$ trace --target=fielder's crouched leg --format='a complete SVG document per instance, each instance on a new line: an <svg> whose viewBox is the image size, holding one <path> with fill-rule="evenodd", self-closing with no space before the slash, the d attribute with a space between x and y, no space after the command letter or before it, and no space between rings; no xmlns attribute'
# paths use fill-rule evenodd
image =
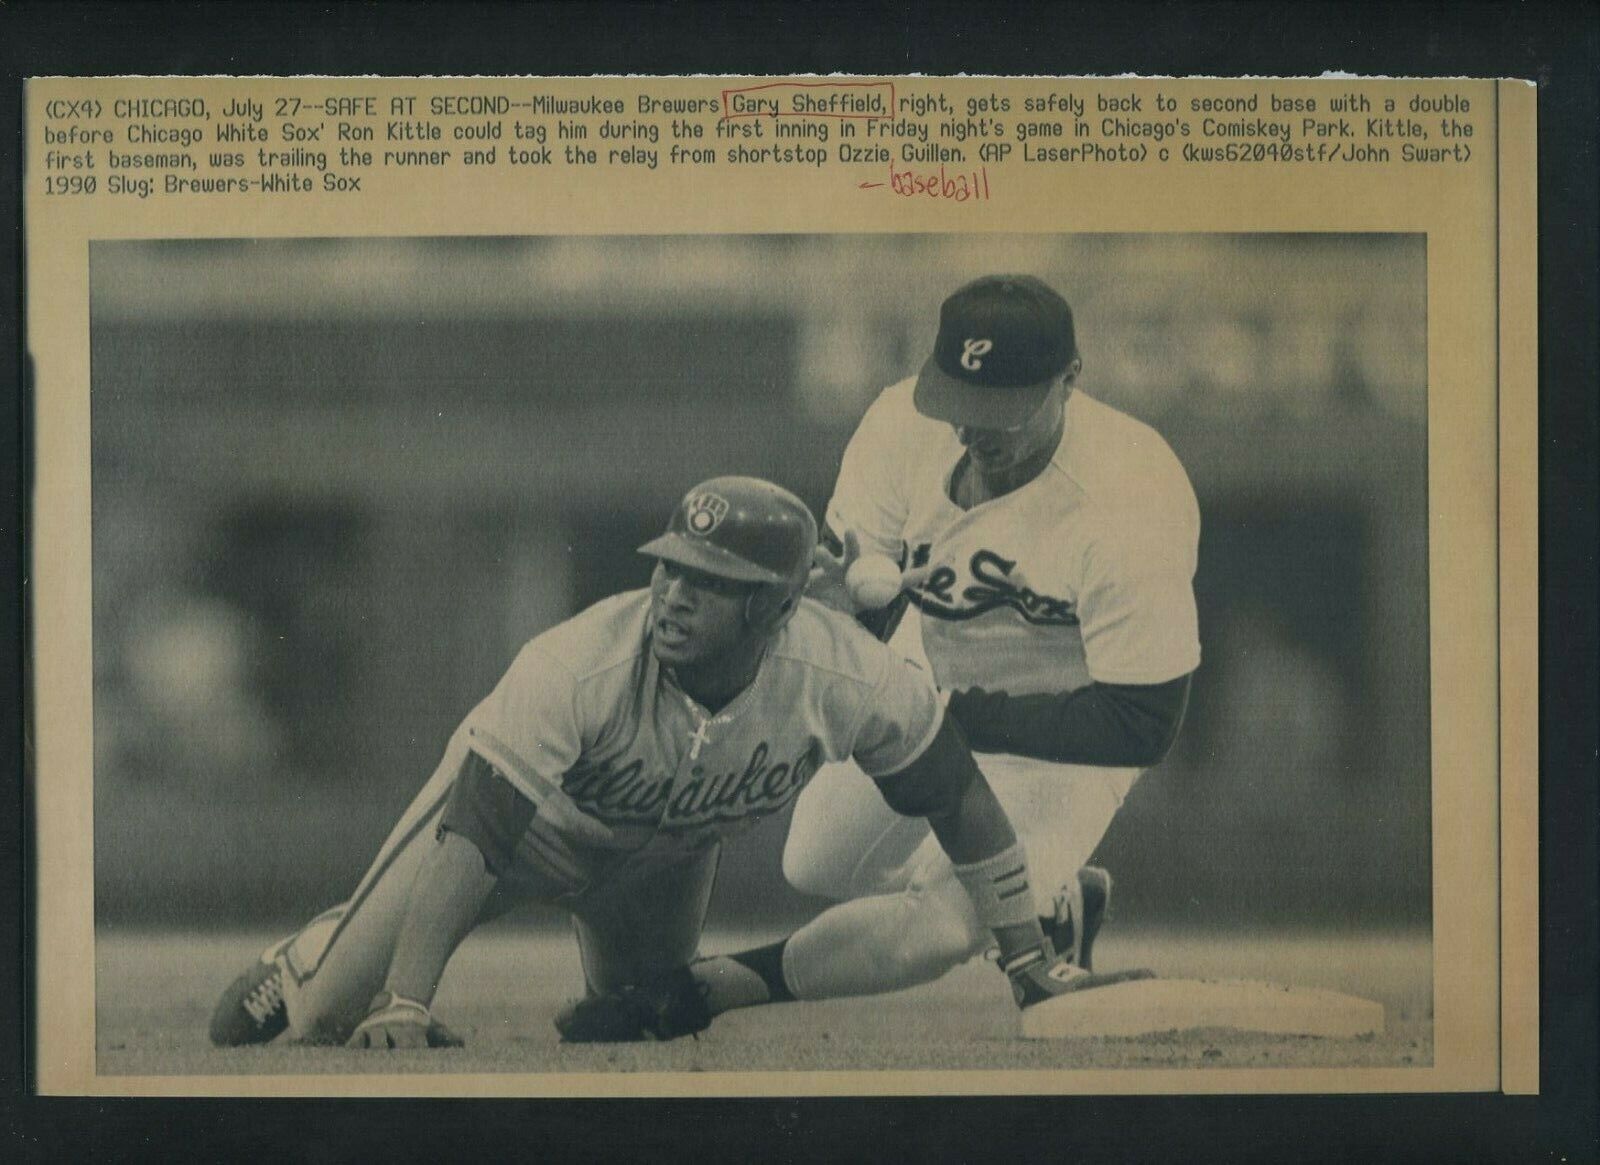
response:
<svg viewBox="0 0 1600 1165"><path fill-rule="evenodd" d="M788 938L782 967L789 986L796 997L811 1000L878 994L930 982L982 952L993 942L992 934L982 926L967 895L946 864L942 870L932 869L902 892L855 899L827 909Z"/></svg>
<svg viewBox="0 0 1600 1165"><path fill-rule="evenodd" d="M823 765L797 798L782 858L783 873L789 884L806 894L843 901L904 890L914 873L912 860L930 835L925 819L903 816L890 809L874 782L852 762Z"/></svg>

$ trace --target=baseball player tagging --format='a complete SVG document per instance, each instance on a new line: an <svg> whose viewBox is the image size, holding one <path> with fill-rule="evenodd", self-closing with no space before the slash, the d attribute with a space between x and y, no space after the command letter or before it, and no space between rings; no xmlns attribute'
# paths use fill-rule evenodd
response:
<svg viewBox="0 0 1600 1165"><path fill-rule="evenodd" d="M971 283L945 301L934 355L919 375L890 387L871 405L847 447L827 515L829 528L843 535L843 554L826 557L818 591L837 604L848 592L835 578L860 554L890 556L906 568L907 590L887 614L862 612L862 619L892 633L891 646L929 669L1031 855L1036 908L1054 932L1057 947L1086 968L1111 886L1108 874L1085 866L1140 772L1164 756L1177 731L1200 654L1192 582L1197 556L1199 513L1185 471L1154 430L1075 389L1079 361L1070 310L1052 289L1032 278L999 275ZM801 890L842 900L767 954L783 971L774 992L724 990L717 998L727 1005L877 992L935 978L990 945L923 824L884 812L858 768L826 765L798 800L784 856L785 874Z"/></svg>

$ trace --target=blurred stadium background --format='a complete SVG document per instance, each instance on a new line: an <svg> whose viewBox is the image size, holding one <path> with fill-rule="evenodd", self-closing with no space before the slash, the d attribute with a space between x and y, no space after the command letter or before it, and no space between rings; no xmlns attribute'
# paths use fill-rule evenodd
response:
<svg viewBox="0 0 1600 1165"><path fill-rule="evenodd" d="M966 278L996 270L1029 270L1058 285L1076 309L1087 391L1156 425L1189 469L1204 515L1197 590L1205 655L1186 727L1172 758L1138 784L1098 855L1117 874L1122 917L1183 928L1427 926L1431 904L1426 504L1426 248L1422 235L1076 236L984 235L101 242L91 247L96 905L100 924L258 926L293 921L344 896L466 712L530 636L601 596L644 583L648 566L633 553L688 485L717 472L759 473L796 488L820 513L850 427L878 388L914 372L931 346L940 299ZM782 884L780 819L741 837L726 860L713 914L724 926L798 919L814 906Z"/></svg>

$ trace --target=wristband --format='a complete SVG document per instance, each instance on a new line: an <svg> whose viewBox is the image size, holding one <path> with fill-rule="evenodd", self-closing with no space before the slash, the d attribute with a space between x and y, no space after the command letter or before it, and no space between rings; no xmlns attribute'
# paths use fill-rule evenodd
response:
<svg viewBox="0 0 1600 1165"><path fill-rule="evenodd" d="M973 903L980 921L991 930L1037 922L1025 852L1020 839L1001 852L981 861L953 866L954 873Z"/></svg>
<svg viewBox="0 0 1600 1165"><path fill-rule="evenodd" d="M391 991L386 990L375 996L370 1005L368 1015L370 1017L383 1011L398 1009L415 1011L424 1020L432 1019L429 1006L419 1001L401 996Z"/></svg>

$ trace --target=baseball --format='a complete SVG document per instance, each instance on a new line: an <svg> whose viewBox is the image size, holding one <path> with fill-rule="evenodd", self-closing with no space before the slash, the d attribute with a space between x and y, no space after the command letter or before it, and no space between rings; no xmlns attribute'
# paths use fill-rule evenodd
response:
<svg viewBox="0 0 1600 1165"><path fill-rule="evenodd" d="M862 556L852 563L846 574L846 585L852 600L860 609L873 610L881 608L893 601L901 589L901 571L889 557L874 554Z"/></svg>

